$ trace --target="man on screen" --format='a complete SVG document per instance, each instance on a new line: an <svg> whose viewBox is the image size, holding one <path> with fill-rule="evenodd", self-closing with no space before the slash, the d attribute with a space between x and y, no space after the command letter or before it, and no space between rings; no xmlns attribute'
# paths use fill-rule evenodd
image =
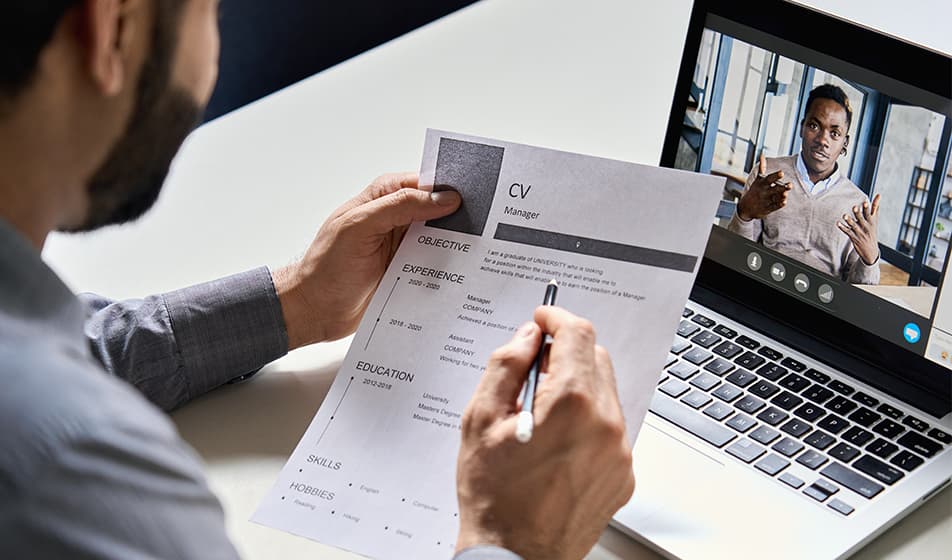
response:
<svg viewBox="0 0 952 560"><path fill-rule="evenodd" d="M879 194L870 202L866 194L840 172L836 159L847 153L852 112L848 98L843 90L836 85L824 84L810 92L800 131L802 149L798 155L766 159L761 155L758 169L751 172L728 229L844 281L857 284L879 284L879 255L877 236Z"/></svg>

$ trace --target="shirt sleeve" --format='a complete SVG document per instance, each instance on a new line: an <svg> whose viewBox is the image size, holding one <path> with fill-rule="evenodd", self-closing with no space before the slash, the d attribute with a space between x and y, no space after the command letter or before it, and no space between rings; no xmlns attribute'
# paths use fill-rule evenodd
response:
<svg viewBox="0 0 952 560"><path fill-rule="evenodd" d="M878 285L880 280L880 257L871 265L866 265L853 248L848 254L846 270L848 271L846 281L853 284Z"/></svg>
<svg viewBox="0 0 952 560"><path fill-rule="evenodd" d="M151 401L165 410L171 410L227 382L252 374L268 363L288 353L288 340L280 304L268 268L261 268L184 289L141 299L116 302L93 294L79 296L91 310L84 327L92 352L106 370L134 385Z"/></svg>
<svg viewBox="0 0 952 560"><path fill-rule="evenodd" d="M508 550L499 547L483 545L467 548L455 555L453 560L523 560L522 557Z"/></svg>

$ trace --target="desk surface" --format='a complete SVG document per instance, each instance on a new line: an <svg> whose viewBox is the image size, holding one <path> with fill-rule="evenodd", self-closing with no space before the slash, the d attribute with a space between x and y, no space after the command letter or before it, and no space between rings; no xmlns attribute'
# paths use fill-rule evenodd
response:
<svg viewBox="0 0 952 560"><path fill-rule="evenodd" d="M48 244L44 256L74 289L128 298L168 290L264 264L279 266L301 253L325 217L380 172L418 168L425 127L441 128L644 163L658 162L690 7L690 0L660 2L540 0L486 0L203 127L190 138L154 211L136 224L72 238L55 236ZM206 460L210 482L225 506L230 534L247 558L355 558L349 554L246 521L270 486L326 393L347 346L345 341L301 350L272 365L248 384L218 390L174 414L183 435ZM860 552L859 558L944 558L952 531L952 495L948 489ZM922 10L906 4L902 14L892 14L887 0L852 5L846 0L825 0L823 7L952 53L952 38L937 26L920 26ZM657 558L653 552L608 529L590 559ZM950 10L942 0L919 0L931 10ZM951 21L931 15L929 21Z"/></svg>

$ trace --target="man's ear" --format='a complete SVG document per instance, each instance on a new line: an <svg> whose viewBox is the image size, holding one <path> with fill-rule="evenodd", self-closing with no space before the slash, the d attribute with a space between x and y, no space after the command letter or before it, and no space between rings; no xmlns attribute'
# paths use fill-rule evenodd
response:
<svg viewBox="0 0 952 560"><path fill-rule="evenodd" d="M135 5L142 4L136 0L83 0L81 7L80 21L85 31L87 45L86 58L87 68L96 87L103 95L111 97L118 95L126 86L130 72L128 66L133 45L132 36L137 31L134 19L130 14Z"/></svg>

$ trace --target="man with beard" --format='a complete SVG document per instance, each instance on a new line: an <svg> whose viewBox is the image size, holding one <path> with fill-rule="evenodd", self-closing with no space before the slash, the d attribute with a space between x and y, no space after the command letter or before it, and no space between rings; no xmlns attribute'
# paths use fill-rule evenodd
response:
<svg viewBox="0 0 952 560"><path fill-rule="evenodd" d="M409 223L448 215L461 204L457 193L420 191L414 174L384 175L329 217L301 260L275 272L261 268L210 283L134 301L115 302L96 296L76 297L41 260L40 253L50 231L84 231L137 218L155 202L173 156L197 120L214 87L218 53L217 0L7 0L0 25L0 426L0 558L231 558L237 555L225 534L222 509L207 487L198 460L163 413L227 382L247 375L294 348L352 334ZM581 558L634 489L630 452L610 361L587 322L557 307L540 308L508 344L495 351L464 417L458 468L459 528L459 558ZM529 445L515 441L517 396L544 332L553 335L546 380L536 398L537 435Z"/></svg>
<svg viewBox="0 0 952 560"><path fill-rule="evenodd" d="M846 93L836 85L824 84L810 92L800 131L802 146L801 154L767 160L761 155L758 169L751 172L728 229L844 281L859 284L879 284L879 249L877 237L879 194L870 202L867 196L838 169L837 158L847 153L852 112Z"/></svg>

